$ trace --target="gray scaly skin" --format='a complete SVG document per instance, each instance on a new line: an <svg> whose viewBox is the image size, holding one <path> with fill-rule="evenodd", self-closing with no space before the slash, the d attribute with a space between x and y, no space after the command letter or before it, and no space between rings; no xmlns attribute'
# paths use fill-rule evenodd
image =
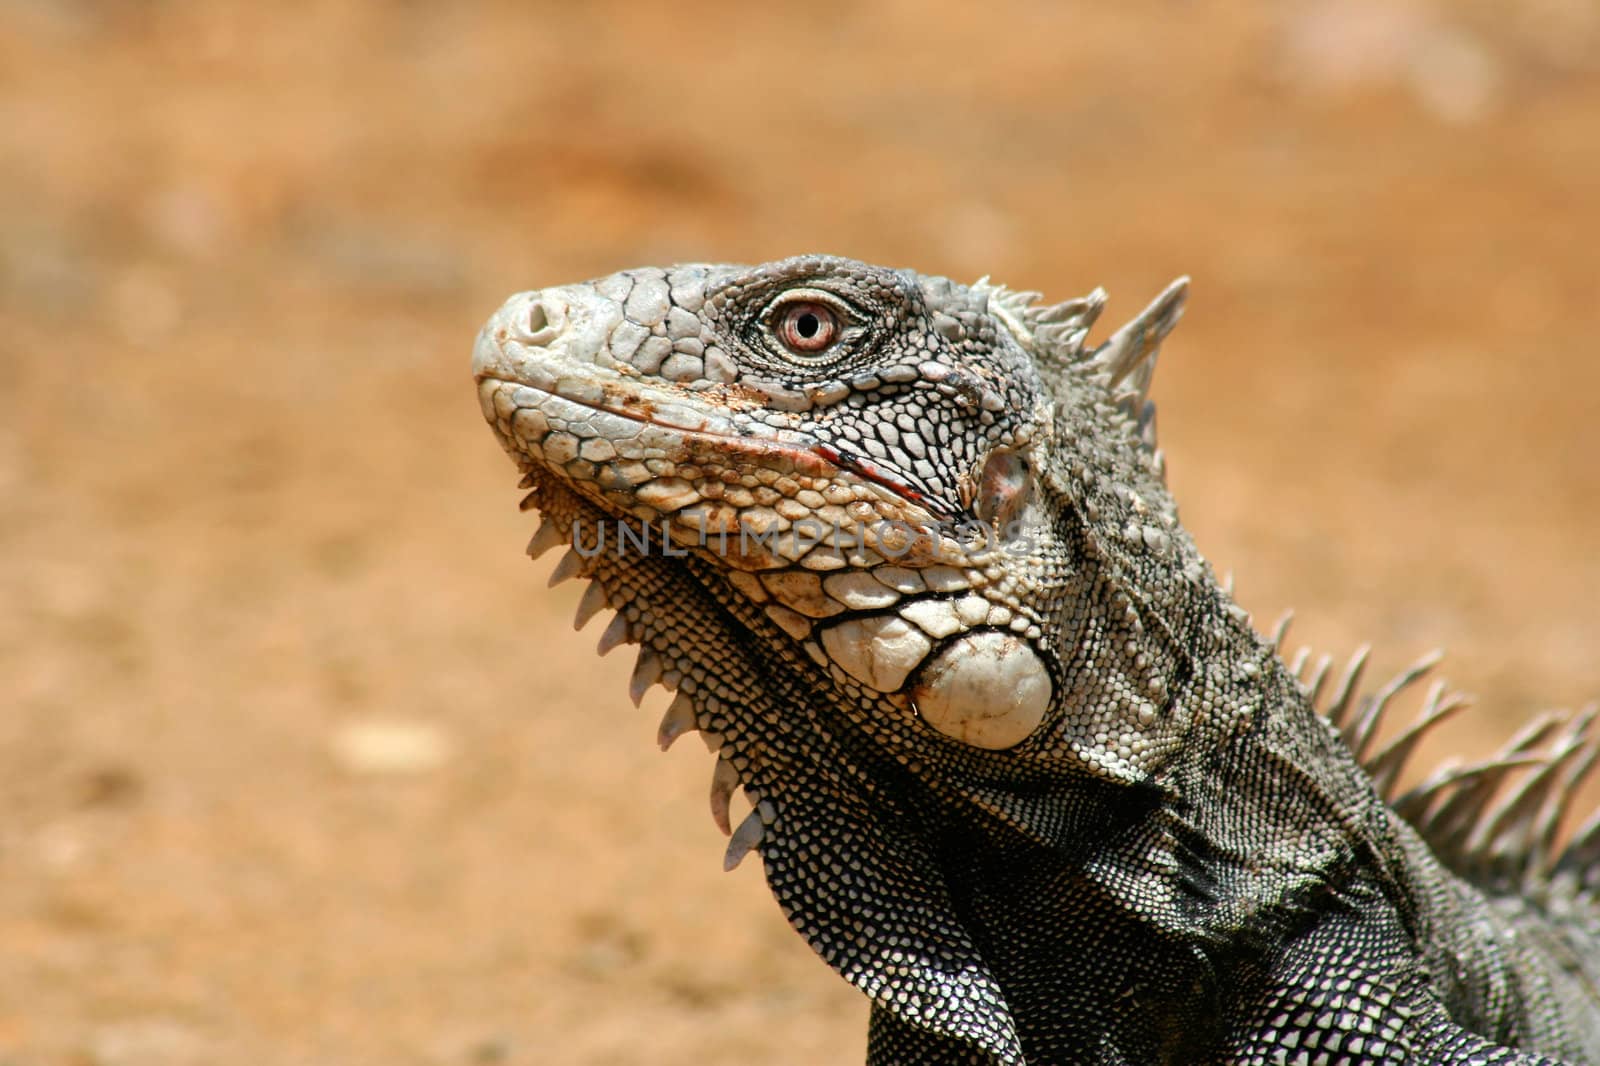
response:
<svg viewBox="0 0 1600 1066"><path fill-rule="evenodd" d="M752 810L731 834L727 865L755 849L786 918L827 963L872 999L869 1063L1600 1063L1600 831L1584 829L1562 852L1551 846L1564 802L1595 757L1590 714L1536 721L1497 760L1442 772L1402 797L1389 793L1414 738L1460 705L1436 685L1416 726L1373 753L1374 724L1426 663L1369 696L1359 693L1360 656L1338 684L1255 633L1176 519L1146 397L1156 349L1182 310L1181 281L1098 348L1085 344L1105 294L1041 307L1032 295L812 255L756 267L701 265L643 269L512 297L485 325L473 354L480 404L545 519L529 551L571 545L554 576L589 578L578 621L615 609L600 646L640 645L633 698L656 682L676 691L660 740L699 729L716 755L711 808L726 832L730 797L741 785Z"/></svg>

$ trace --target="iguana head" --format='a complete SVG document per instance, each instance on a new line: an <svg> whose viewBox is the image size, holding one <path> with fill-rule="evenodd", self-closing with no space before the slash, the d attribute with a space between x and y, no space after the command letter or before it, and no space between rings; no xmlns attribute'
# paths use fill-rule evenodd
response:
<svg viewBox="0 0 1600 1066"><path fill-rule="evenodd" d="M915 1025L949 1031L1004 1055L1015 1043L1001 997L952 906L941 863L940 823L965 819L1052 846L1095 829L1096 806L1059 798L1149 787L1190 727L1195 711L1173 697L1191 664L1190 606L1219 598L1163 487L1145 392L1156 347L1181 312L1181 281L1098 349L1084 345L1104 294L1039 308L1027 295L815 255L754 267L696 265L643 270L513 296L483 327L473 356L481 406L546 518L530 549L571 545L556 575L591 578L579 621L608 605L619 612L601 645L641 644L634 696L657 680L677 691L661 739L698 728L718 754L712 805L725 827L728 795L741 783L754 806L730 847L730 863L758 845L776 896L798 929L841 973Z"/></svg>

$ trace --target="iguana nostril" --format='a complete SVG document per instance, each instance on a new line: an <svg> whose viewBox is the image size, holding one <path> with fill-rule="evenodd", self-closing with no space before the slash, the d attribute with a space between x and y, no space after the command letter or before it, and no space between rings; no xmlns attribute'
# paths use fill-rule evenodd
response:
<svg viewBox="0 0 1600 1066"><path fill-rule="evenodd" d="M536 299L530 303L525 326L526 333L522 340L526 344L543 346L554 340L560 331L557 323L564 317L559 308L548 308L545 299Z"/></svg>

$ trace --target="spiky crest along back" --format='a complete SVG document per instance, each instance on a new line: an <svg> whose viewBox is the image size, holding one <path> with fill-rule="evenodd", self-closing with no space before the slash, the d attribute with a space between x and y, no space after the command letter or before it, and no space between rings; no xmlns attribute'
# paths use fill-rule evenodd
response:
<svg viewBox="0 0 1600 1066"><path fill-rule="evenodd" d="M1440 662L1441 652L1430 653L1374 691L1362 692L1362 682L1370 647L1362 647L1352 657L1336 685L1328 689L1332 658L1325 655L1312 664L1310 648L1301 648L1289 665L1313 702L1340 733L1387 803L1418 831L1436 855L1455 872L1495 894L1546 902L1553 897L1582 895L1600 901L1600 811L1558 846L1560 828L1600 756L1600 737L1594 728L1600 709L1593 705L1576 713L1549 712L1527 723L1497 753L1472 763L1448 758L1414 786L1402 789L1407 764L1419 743L1469 705L1467 697L1449 691L1444 681L1432 681L1414 717L1380 746L1376 740L1398 713L1395 700L1422 682ZM1281 653L1287 625L1279 628L1277 642Z"/></svg>

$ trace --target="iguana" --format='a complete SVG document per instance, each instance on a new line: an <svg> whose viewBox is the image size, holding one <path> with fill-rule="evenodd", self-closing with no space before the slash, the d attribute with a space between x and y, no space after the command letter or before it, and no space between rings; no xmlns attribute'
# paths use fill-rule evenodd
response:
<svg viewBox="0 0 1600 1066"><path fill-rule="evenodd" d="M1417 738L1461 705L1435 684L1416 723L1376 751L1376 724L1430 661L1364 695L1360 654L1339 679L1256 632L1177 520L1147 395L1157 351L1184 306L1183 279L1097 347L1086 341L1106 294L1041 305L1036 294L807 255L756 267L705 264L643 269L510 297L478 335L473 362L481 407L544 516L529 553L568 546L552 579L589 578L577 622L613 608L600 648L640 644L632 698L658 682L677 693L659 728L662 746L696 729L716 754L710 806L728 833L730 797L741 785L752 810L730 833L728 868L755 849L786 919L831 967L871 998L868 1063L1600 1063L1600 820L1555 847L1567 799L1595 759L1594 712L1537 719L1489 762L1447 768L1401 795L1394 784Z"/></svg>

